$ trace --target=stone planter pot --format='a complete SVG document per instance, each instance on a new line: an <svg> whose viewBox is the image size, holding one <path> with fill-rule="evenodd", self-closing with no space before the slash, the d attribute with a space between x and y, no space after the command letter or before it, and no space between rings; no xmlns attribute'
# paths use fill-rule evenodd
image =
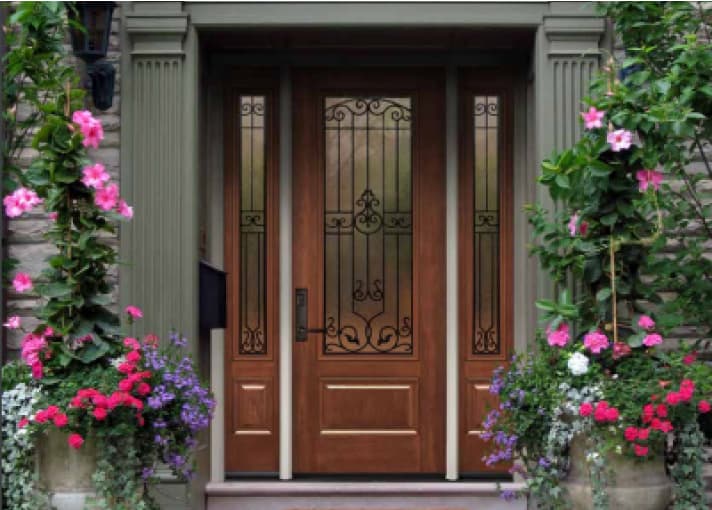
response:
<svg viewBox="0 0 712 510"><path fill-rule="evenodd" d="M606 462L614 474L607 487L610 508L618 510L665 510L670 502L672 493L672 484L665 471L663 456L643 462L616 454L609 454ZM593 508L592 493L588 468L585 457L585 446L583 438L576 436L570 445L570 457L571 461L569 474L561 484L567 489L572 510L588 510Z"/></svg>
<svg viewBox="0 0 712 510"><path fill-rule="evenodd" d="M87 498L94 496L92 477L96 468L96 445L94 440L88 438L79 450L75 450L67 444L68 433L53 429L39 440L37 447L40 486L49 494L51 503L56 510L83 510Z"/></svg>

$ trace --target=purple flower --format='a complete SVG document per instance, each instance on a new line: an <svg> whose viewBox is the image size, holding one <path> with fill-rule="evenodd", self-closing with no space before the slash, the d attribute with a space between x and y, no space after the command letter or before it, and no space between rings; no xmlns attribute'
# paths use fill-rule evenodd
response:
<svg viewBox="0 0 712 510"><path fill-rule="evenodd" d="M154 468L144 467L142 470L142 478L144 481L150 478L154 473Z"/></svg>
<svg viewBox="0 0 712 510"><path fill-rule="evenodd" d="M549 460L545 457L541 457L538 462L538 465L543 468L547 468L550 467L551 464Z"/></svg>
<svg viewBox="0 0 712 510"><path fill-rule="evenodd" d="M508 502L513 500L516 499L517 495L515 491L509 490L503 490L500 495L500 496L503 500L508 501Z"/></svg>

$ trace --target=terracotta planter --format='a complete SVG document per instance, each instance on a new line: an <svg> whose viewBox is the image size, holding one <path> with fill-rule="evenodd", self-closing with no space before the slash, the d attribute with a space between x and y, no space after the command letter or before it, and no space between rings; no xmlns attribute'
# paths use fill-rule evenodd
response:
<svg viewBox="0 0 712 510"><path fill-rule="evenodd" d="M37 450L38 456L40 486L49 493L52 505L58 510L82 510L88 497L95 495L92 480L96 465L96 444L91 438L87 439L80 449L76 450L70 447L67 442L68 434L57 430L52 430L40 439Z"/></svg>
<svg viewBox="0 0 712 510"><path fill-rule="evenodd" d="M614 474L614 478L610 480L607 489L610 508L618 510L665 510L670 502L672 493L672 484L665 471L663 456L643 462L616 454L609 454L606 462ZM583 438L575 437L570 446L571 469L567 477L561 484L567 489L572 509L577 510L593 509L592 494L588 468L585 458L585 447Z"/></svg>

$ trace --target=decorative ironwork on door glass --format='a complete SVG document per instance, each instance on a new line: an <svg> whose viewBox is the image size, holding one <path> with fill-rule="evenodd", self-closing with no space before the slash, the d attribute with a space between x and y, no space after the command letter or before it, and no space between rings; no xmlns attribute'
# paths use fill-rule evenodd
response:
<svg viewBox="0 0 712 510"><path fill-rule="evenodd" d="M495 96L474 96L473 120L474 126L474 153L473 157L474 185L474 302L474 335L472 348L473 354L500 354L501 344L499 335L500 325L499 283L500 279L499 250L499 168L500 164L499 151L500 132L498 119L499 109L499 98Z"/></svg>
<svg viewBox="0 0 712 510"><path fill-rule="evenodd" d="M323 343L323 354L374 354L409 355L413 353L412 320L412 146L411 99L407 97L326 97L324 101L325 182L324 307L325 332Z"/></svg>
<svg viewBox="0 0 712 510"><path fill-rule="evenodd" d="M265 205L266 201L266 157L265 96L249 95L241 95L240 100L240 301L240 331L239 354L267 354L267 345L265 333L266 297Z"/></svg>

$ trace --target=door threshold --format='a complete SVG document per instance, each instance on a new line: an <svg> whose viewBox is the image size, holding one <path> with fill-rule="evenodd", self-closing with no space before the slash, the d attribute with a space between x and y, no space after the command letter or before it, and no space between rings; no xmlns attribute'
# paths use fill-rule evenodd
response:
<svg viewBox="0 0 712 510"><path fill-rule="evenodd" d="M396 481L352 481L332 480L328 481L302 480L254 480L246 481L207 482L205 490L206 495L213 497L248 496L252 497L267 496L344 496L351 495L388 496L406 495L419 496L443 496L447 495L496 496L503 490L521 491L526 485L520 482L505 482L468 480L462 481L428 480Z"/></svg>

